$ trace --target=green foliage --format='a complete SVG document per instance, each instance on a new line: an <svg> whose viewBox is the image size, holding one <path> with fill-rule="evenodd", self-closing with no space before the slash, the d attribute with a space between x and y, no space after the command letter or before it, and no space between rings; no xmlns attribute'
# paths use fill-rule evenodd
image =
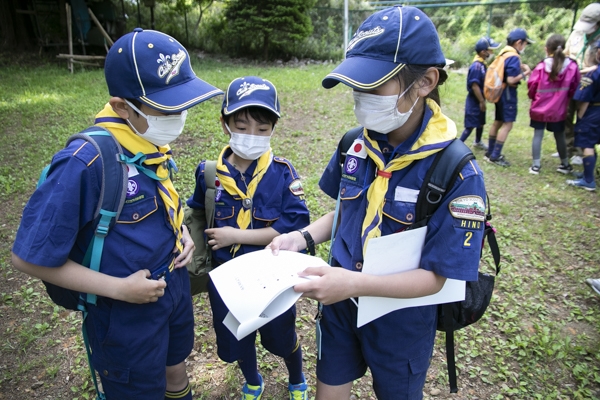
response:
<svg viewBox="0 0 600 400"><path fill-rule="evenodd" d="M263 59L268 60L270 51L275 52L281 52L287 44L303 40L311 34L313 27L307 11L313 7L315 0L262 0L258 1L238 0L231 0L227 4L225 15L228 21L228 30L232 38L237 38L231 41L235 44L235 50L238 55L257 54L262 53Z"/></svg>

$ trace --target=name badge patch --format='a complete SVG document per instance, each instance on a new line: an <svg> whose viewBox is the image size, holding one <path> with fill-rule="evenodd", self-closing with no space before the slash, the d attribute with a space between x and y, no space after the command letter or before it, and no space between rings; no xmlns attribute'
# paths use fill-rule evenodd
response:
<svg viewBox="0 0 600 400"><path fill-rule="evenodd" d="M411 189L404 187L397 186L395 189L394 199L395 201L411 203L416 203L418 198L419 190Z"/></svg>

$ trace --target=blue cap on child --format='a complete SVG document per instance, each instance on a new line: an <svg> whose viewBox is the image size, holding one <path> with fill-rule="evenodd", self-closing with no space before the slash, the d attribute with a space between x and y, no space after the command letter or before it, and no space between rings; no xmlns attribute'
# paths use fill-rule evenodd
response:
<svg viewBox="0 0 600 400"><path fill-rule="evenodd" d="M198 78L192 69L189 55L186 49L175 39L161 32L136 28L134 31L123 36L116 41L109 51L105 61L105 74L110 96L131 99L136 99L152 108L165 113L178 113L212 97L223 94L219 89Z"/></svg>
<svg viewBox="0 0 600 400"><path fill-rule="evenodd" d="M483 37L477 41L475 46L475 50L478 54L480 51L487 50L492 50L496 49L501 45L492 39L487 37Z"/></svg>
<svg viewBox="0 0 600 400"><path fill-rule="evenodd" d="M535 43L534 41L529 38L526 32L523 28L516 28L509 32L507 39L510 42L512 42L520 40L524 40L531 44L531 43Z"/></svg>
<svg viewBox="0 0 600 400"><path fill-rule="evenodd" d="M265 108L271 111L280 118L280 106L277 91L274 85L269 81L256 76L249 76L235 79L231 82L226 91L222 106L223 115L229 115L243 108L254 106Z"/></svg>
<svg viewBox="0 0 600 400"><path fill-rule="evenodd" d="M321 81L324 88L329 89L341 82L355 89L368 90L378 87L395 75L407 64L444 66L446 62L435 27L427 15L417 8L408 6L395 6L374 13L361 24L351 40L346 50L346 59Z"/></svg>

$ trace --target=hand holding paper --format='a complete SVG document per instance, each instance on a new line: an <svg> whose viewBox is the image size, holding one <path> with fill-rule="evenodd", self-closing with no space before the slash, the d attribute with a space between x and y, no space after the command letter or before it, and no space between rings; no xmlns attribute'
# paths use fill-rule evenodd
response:
<svg viewBox="0 0 600 400"><path fill-rule="evenodd" d="M229 309L229 313L223 322L239 340L267 323L287 310L297 301L301 294L294 291L294 286L307 280L307 277L301 277L297 274L308 267L321 266L329 266L324 261L317 257L289 251L280 251L278 256L274 256L270 250L266 249L239 256L227 262L210 272L210 277L224 302Z"/></svg>

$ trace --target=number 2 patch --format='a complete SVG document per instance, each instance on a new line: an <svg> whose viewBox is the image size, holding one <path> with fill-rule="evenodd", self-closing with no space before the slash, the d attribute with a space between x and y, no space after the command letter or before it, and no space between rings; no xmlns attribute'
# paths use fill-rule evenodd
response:
<svg viewBox="0 0 600 400"><path fill-rule="evenodd" d="M474 232L472 231L466 231L463 238L463 248L468 249L472 247L472 241L474 234Z"/></svg>

